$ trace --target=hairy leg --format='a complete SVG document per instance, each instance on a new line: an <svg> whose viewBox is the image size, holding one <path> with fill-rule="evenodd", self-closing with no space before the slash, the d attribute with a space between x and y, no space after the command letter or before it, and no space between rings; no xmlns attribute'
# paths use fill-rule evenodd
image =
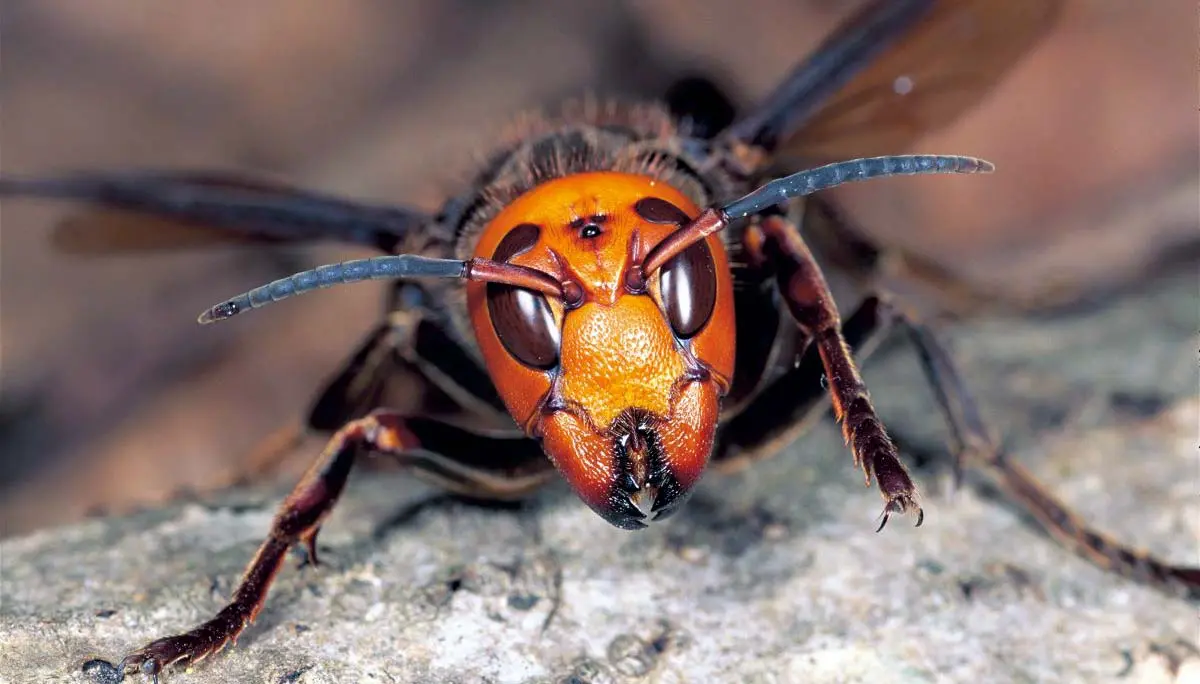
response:
<svg viewBox="0 0 1200 684"><path fill-rule="evenodd" d="M757 228L761 233L761 255L774 269L783 299L802 332L810 338L821 359L835 416L842 426L844 436L853 453L855 465L863 470L868 486L873 474L885 501L880 530L892 513L916 512L918 526L923 519L915 485L899 458L897 450L877 415L842 332L840 316L820 268L794 226L783 217L771 215L763 218Z"/></svg>
<svg viewBox="0 0 1200 684"><path fill-rule="evenodd" d="M514 498L530 493L548 479L554 470L534 441L526 439L495 439L470 433L429 419L410 418L391 411L379 411L348 423L339 430L278 509L268 535L249 564L229 603L213 618L184 633L155 640L125 657L117 666L119 673L133 667L157 679L164 668L183 661L196 662L214 653L238 637L262 609L271 586L292 545L302 544L312 565L317 563L316 538L321 526L341 495L357 456L364 453L377 453L395 456L416 475L439 482L450 489L484 498ZM481 452L458 458L439 455L464 446Z"/></svg>
<svg viewBox="0 0 1200 684"><path fill-rule="evenodd" d="M1200 599L1200 568L1171 565L1104 535L1088 525L1047 490L1021 465L1010 458L998 444L956 368L950 354L931 329L904 312L895 311L894 318L908 333L918 352L925 372L950 431L956 456L956 482L965 464L976 465L991 473L1002 491L1038 522L1050 536L1088 561L1104 569L1165 591Z"/></svg>

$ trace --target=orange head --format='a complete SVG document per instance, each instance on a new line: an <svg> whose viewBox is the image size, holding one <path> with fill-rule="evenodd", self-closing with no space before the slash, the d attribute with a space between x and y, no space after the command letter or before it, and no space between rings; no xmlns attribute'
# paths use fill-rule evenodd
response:
<svg viewBox="0 0 1200 684"><path fill-rule="evenodd" d="M732 280L722 237L710 234L647 276L644 291L631 290L625 277L631 265L639 265L652 247L701 212L683 193L648 176L611 172L570 174L541 184L512 201L486 225L477 242L474 256L535 268L551 276L577 295L569 305L531 290L493 283L467 282L467 306L483 357L511 416L536 440L579 496L614 526L632 529L643 527L647 511L662 519L678 507L704 471L713 443L719 408L733 373L735 338Z"/></svg>
<svg viewBox="0 0 1200 684"><path fill-rule="evenodd" d="M482 226L458 236L475 242L471 259L441 258L408 253L324 265L247 291L202 312L199 321L208 324L298 294L340 283L379 279L434 278L466 280L468 313L482 356L510 414L537 441L583 500L613 524L627 528L643 527L647 509L659 519L678 508L704 471L713 445L721 398L728 390L734 366L735 330L732 276L719 230L775 205L847 182L894 175L991 172L992 164L969 156L904 155L837 162L772 180L739 199L701 211L673 185L642 174L613 171L571 172L541 182L508 202ZM548 172L579 159L578 150L562 149ZM546 172L535 167L522 169L529 182Z"/></svg>

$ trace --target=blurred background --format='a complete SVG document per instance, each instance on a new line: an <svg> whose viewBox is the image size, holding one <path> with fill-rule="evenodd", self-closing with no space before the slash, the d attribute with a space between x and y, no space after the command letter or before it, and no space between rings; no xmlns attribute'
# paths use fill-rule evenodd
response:
<svg viewBox="0 0 1200 684"><path fill-rule="evenodd" d="M477 155L520 111L588 92L653 98L680 76L707 73L745 105L764 93L858 3L840 0L758 0L750 12L745 2L708 0L437 2L277 0L164 3L157 0L5 0L0 6L0 147L4 172L17 174L111 167L221 168L256 172L352 197L432 208L468 174ZM56 254L48 244L49 229L72 209L60 204L6 201L2 208L0 263L0 519L4 536L74 520L93 512L151 505L182 489L202 491L234 479L244 458L266 435L304 412L324 378L335 371L381 314L380 286L338 288L228 324L200 329L195 313L222 298L302 266L362 255L343 248L229 248L147 257L80 259ZM1057 302L1098 295L1157 271L1162 258L1188 269L1198 237L1194 8L1182 1L1073 0L1052 32L989 97L953 126L922 141L920 151L972 154L994 160L1002 171L983 182L954 185L889 181L845 189L855 215L875 238L917 251L963 274L982 289L1022 302L1053 292ZM319 439L297 453L299 468L319 449Z"/></svg>

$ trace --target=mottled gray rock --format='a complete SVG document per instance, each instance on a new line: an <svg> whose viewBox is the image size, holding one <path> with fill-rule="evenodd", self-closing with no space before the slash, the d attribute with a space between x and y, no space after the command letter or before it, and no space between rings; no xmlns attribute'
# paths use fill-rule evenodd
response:
<svg viewBox="0 0 1200 684"><path fill-rule="evenodd" d="M824 424L776 459L736 476L708 478L685 510L666 524L636 534L613 529L556 485L521 509L488 510L438 497L434 491L395 475L356 478L320 538L324 567L284 571L263 614L235 648L186 672L167 673L170 682L767 682L1116 682L1198 681L1196 608L1098 570L1053 543L1006 502L970 486L947 499L941 462L916 471L925 490L926 523L916 530L902 518L875 535L879 495L863 487L833 426ZM1032 321L988 319L947 330L967 377L1017 457L1098 527L1178 562L1196 562L1200 512L1196 492L1196 279L1181 276L1091 311ZM87 681L79 666L95 656L113 660L150 639L190 626L217 611L265 531L282 490L229 493L216 500L38 533L3 542L0 620L0 678L7 682ZM940 424L908 349L889 345L865 373L885 419L915 452L942 453Z"/></svg>

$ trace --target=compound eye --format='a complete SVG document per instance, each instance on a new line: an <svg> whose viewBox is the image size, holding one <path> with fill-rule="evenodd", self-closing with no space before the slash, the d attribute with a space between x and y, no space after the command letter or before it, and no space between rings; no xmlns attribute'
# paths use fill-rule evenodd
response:
<svg viewBox="0 0 1200 684"><path fill-rule="evenodd" d="M543 294L512 286L491 283L487 285L487 301L491 323L505 349L522 364L540 370L548 370L558 366L561 335L548 302ZM532 224L520 224L509 232L501 241L493 255L494 260L504 262L531 249L537 243L541 228Z"/></svg>
<svg viewBox="0 0 1200 684"><path fill-rule="evenodd" d="M557 366L561 339L560 332L544 295L508 285L489 284L487 292L488 303L492 324L500 340L508 352L521 363L540 370L548 370Z"/></svg>
<svg viewBox="0 0 1200 684"><path fill-rule="evenodd" d="M706 240L700 240L669 261L661 267L660 283L662 299L669 322L676 335L682 339L689 339L700 331L710 319L715 307L718 286L715 263Z"/></svg>
<svg viewBox="0 0 1200 684"><path fill-rule="evenodd" d="M688 339L700 331L711 317L715 306L717 291L717 279L714 260L706 241L702 239L661 267L660 284L663 303L671 326L678 337ZM635 203L633 209L641 218L652 223L686 225L692 218L680 208L668 201L657 197L645 197Z"/></svg>

